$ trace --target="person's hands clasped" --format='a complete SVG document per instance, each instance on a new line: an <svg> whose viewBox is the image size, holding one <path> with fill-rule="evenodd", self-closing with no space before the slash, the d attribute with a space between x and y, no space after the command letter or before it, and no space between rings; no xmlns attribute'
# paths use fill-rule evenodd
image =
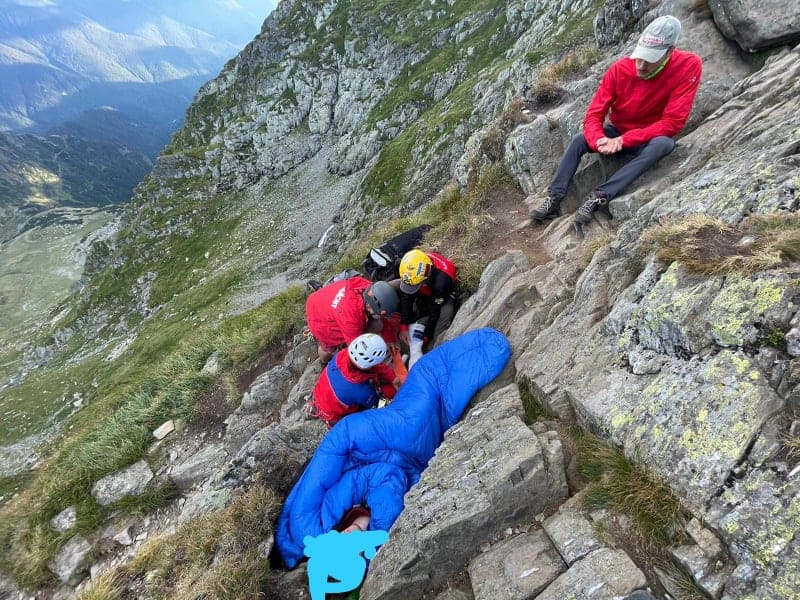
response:
<svg viewBox="0 0 800 600"><path fill-rule="evenodd" d="M614 138L602 137L597 140L597 145L598 151L602 154L613 154L623 150L623 144L622 135Z"/></svg>

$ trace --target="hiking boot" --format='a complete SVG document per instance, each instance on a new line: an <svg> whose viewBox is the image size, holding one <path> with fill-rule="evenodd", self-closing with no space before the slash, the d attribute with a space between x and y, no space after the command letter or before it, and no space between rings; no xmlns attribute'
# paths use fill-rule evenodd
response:
<svg viewBox="0 0 800 600"><path fill-rule="evenodd" d="M545 197L537 208L531 209L530 214L530 219L534 222L547 220L556 218L560 216L560 198L555 198L549 195Z"/></svg>
<svg viewBox="0 0 800 600"><path fill-rule="evenodd" d="M594 193L591 193L585 202L577 210L574 218L575 222L581 225L585 225L591 221L593 213L599 208L605 206L607 203L607 199Z"/></svg>
<svg viewBox="0 0 800 600"><path fill-rule="evenodd" d="M311 279L307 281L307 286L310 291L316 291L322 288L322 284L318 281L313 279Z"/></svg>

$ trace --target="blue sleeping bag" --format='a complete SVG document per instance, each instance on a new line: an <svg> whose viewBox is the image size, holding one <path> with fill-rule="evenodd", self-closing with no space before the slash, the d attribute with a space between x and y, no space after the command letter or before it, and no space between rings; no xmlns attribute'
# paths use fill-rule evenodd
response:
<svg viewBox="0 0 800 600"><path fill-rule="evenodd" d="M510 344L500 332L488 328L469 332L431 351L417 362L392 403L385 408L368 410L345 417L328 432L287 499L279 516L276 543L287 566L292 569L303 557L303 537L322 534L333 529L351 507L364 503L369 507L371 514L369 529L388 531L403 509L403 496L417 481L443 439L444 432L456 423L475 393L494 379L503 370L511 355Z"/></svg>

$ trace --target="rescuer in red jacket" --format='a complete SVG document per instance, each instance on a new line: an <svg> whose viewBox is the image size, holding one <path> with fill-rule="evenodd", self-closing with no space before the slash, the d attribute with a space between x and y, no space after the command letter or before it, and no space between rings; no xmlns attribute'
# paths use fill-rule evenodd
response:
<svg viewBox="0 0 800 600"><path fill-rule="evenodd" d="M318 353L322 363L327 363L337 350L352 342L355 338L364 333L379 333L389 343L396 342L396 334L391 323L392 315L398 311L399 300L396 290L387 283L382 281L373 283L363 277L358 276L334 282L312 293L308 298L306 304L306 318L310 332L318 342Z"/></svg>
<svg viewBox="0 0 800 600"><path fill-rule="evenodd" d="M594 190L579 208L574 218L577 225L589 223L594 211L618 195L652 165L675 148L674 136L683 128L691 112L694 99L700 83L702 64L699 56L674 48L682 28L679 20L672 16L663 16L654 20L643 32L632 55L614 63L605 74L587 110L583 124L583 132L574 136L561 161L544 200L529 213L535 223L560 216L560 204L575 173L582 156L589 152L598 152L604 155L620 154L632 157L628 162Z"/></svg>
<svg viewBox="0 0 800 600"><path fill-rule="evenodd" d="M368 408L376 407L381 396L392 400L400 383L400 379L392 368L385 362L388 352L386 343L378 334L368 333L359 336L349 344L347 350L339 350L322 371L312 393L311 401L307 407L307 411L310 417L323 420L330 428L344 416Z"/></svg>

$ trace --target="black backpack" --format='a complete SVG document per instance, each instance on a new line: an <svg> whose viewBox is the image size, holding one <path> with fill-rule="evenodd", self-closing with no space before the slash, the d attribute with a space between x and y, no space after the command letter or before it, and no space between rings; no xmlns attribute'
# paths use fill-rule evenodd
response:
<svg viewBox="0 0 800 600"><path fill-rule="evenodd" d="M430 230L433 226L424 224L401 233L378 246L371 249L369 253L362 263L362 270L371 281L389 281L398 277L398 270L400 262L405 253L414 248L419 246L426 232Z"/></svg>

